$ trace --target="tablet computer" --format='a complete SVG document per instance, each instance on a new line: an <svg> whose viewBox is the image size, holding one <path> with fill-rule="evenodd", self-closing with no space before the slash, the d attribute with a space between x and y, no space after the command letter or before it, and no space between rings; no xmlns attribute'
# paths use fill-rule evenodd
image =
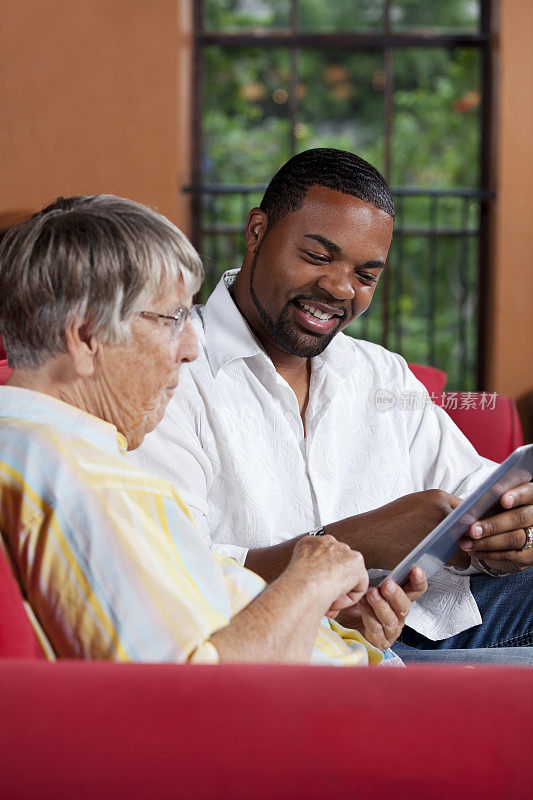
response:
<svg viewBox="0 0 533 800"><path fill-rule="evenodd" d="M423 569L428 578L440 569L454 554L459 548L458 542L474 522L504 510L500 505L499 500L503 493L521 484L529 482L533 479L533 443L518 448L487 477L480 486L431 531L383 580L391 578L401 586L406 582L410 571L415 565Z"/></svg>

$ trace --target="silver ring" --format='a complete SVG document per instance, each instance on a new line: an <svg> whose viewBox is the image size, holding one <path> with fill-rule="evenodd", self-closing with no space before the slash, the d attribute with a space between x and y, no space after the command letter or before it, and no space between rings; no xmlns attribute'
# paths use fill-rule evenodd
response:
<svg viewBox="0 0 533 800"><path fill-rule="evenodd" d="M527 550L533 548L533 526L528 526L523 529L526 535L526 540L524 546L520 550Z"/></svg>

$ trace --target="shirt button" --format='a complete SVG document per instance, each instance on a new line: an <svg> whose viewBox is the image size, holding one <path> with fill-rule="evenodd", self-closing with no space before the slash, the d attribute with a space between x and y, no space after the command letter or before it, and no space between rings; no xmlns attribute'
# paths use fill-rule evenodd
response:
<svg viewBox="0 0 533 800"><path fill-rule="evenodd" d="M287 410L284 415L287 421L291 421L292 420L294 415L292 411L288 410Z"/></svg>

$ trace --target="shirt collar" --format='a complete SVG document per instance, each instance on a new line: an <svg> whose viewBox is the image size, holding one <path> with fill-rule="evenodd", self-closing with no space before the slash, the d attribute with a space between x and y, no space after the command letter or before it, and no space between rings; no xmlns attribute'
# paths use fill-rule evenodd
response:
<svg viewBox="0 0 533 800"><path fill-rule="evenodd" d="M224 273L216 287L204 306L198 310L204 325L208 360L214 377L218 374L219 370L232 361L249 357L260 356L267 358L266 354L252 332L247 322L235 303L229 291L240 270L234 269Z"/></svg>
<svg viewBox="0 0 533 800"><path fill-rule="evenodd" d="M23 388L7 386L0 386L0 419L5 418L25 419L55 427L66 438L80 438L91 443L113 455L124 454L127 449L127 441L114 425L71 405L46 394Z"/></svg>

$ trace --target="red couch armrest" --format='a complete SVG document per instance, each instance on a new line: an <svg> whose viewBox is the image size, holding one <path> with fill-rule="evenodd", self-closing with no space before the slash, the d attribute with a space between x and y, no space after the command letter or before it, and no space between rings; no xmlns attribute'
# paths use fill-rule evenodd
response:
<svg viewBox="0 0 533 800"><path fill-rule="evenodd" d="M515 401L508 396L477 392L443 392L446 381L446 373L432 366L410 363L409 366L414 375L420 380L438 405L442 405L452 419L473 445L479 454L496 462L501 462L515 449L524 443L522 428Z"/></svg>
<svg viewBox="0 0 533 800"><path fill-rule="evenodd" d="M415 376L425 387L432 398L438 398L443 391L446 383L447 377L446 373L436 367L414 363L409 363L408 366Z"/></svg>
<svg viewBox="0 0 533 800"><path fill-rule="evenodd" d="M406 669L228 665L218 666L130 665L74 662L43 663L0 660L0 795L11 800L79 800L99 798L190 798L196 800L345 800L355 798L382 800L411 796L431 800L493 800L505 798L529 800L531 791L530 738L533 720L530 668L412 666Z"/></svg>
<svg viewBox="0 0 533 800"><path fill-rule="evenodd" d="M482 393L458 392L456 393L446 393L444 397L444 407L446 411L475 447L479 454L496 462L501 462L515 449L524 443L522 428L515 401L508 396Z"/></svg>
<svg viewBox="0 0 533 800"><path fill-rule="evenodd" d="M0 360L0 385L4 385L7 381L12 373L12 368L8 367L7 360L3 359L5 360Z"/></svg>
<svg viewBox="0 0 533 800"><path fill-rule="evenodd" d="M6 383L12 371L7 364L7 358L2 342L0 337L0 386Z"/></svg>
<svg viewBox="0 0 533 800"><path fill-rule="evenodd" d="M0 542L0 658L35 658L44 659L45 655L28 617L23 604L23 599L9 563L6 558Z"/></svg>

